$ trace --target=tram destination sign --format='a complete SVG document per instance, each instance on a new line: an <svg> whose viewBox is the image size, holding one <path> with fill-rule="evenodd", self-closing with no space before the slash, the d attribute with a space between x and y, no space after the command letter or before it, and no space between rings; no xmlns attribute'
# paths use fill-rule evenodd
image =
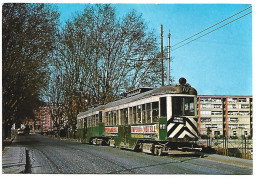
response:
<svg viewBox="0 0 260 180"><path fill-rule="evenodd" d="M185 119L182 117L174 117L170 119L170 123L174 123L185 124Z"/></svg>

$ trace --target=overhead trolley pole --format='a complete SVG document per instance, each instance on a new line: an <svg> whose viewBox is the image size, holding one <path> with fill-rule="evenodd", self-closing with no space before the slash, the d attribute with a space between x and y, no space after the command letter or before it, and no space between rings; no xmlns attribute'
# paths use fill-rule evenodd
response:
<svg viewBox="0 0 260 180"><path fill-rule="evenodd" d="M171 35L169 30L168 39L168 64L167 79L167 85L170 85L170 37Z"/></svg>
<svg viewBox="0 0 260 180"><path fill-rule="evenodd" d="M161 66L162 70L161 68L162 78L162 88L164 85L164 72L163 57L163 25L161 25Z"/></svg>

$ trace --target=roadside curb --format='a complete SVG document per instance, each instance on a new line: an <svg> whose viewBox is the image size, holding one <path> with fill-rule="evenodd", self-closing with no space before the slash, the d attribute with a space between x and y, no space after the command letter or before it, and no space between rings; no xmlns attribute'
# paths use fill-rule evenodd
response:
<svg viewBox="0 0 260 180"><path fill-rule="evenodd" d="M5 147L6 151L2 156L2 173L5 174L13 174L24 173L26 165L26 151L25 147Z"/></svg>

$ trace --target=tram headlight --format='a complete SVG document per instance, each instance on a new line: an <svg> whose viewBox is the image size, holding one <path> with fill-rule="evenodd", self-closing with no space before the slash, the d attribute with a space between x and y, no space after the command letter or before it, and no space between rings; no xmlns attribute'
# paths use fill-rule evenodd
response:
<svg viewBox="0 0 260 180"><path fill-rule="evenodd" d="M179 82L181 85L185 85L186 83L186 79L183 77L182 76L179 80Z"/></svg>

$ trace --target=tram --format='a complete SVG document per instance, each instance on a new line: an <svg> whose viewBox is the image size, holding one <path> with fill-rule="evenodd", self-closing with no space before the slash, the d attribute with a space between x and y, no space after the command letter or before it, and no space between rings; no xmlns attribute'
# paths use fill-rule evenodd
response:
<svg viewBox="0 0 260 180"><path fill-rule="evenodd" d="M119 100L93 108L85 112L78 114L77 119L77 137L83 142L87 142L91 144L107 145L115 147L130 149L138 151L139 150L157 155L161 155L168 152L170 149L173 150L185 149L194 147L194 143L198 138L197 98L197 91L187 83L185 78L180 78L179 83L158 88L139 88L129 92L125 93L125 97Z"/></svg>

